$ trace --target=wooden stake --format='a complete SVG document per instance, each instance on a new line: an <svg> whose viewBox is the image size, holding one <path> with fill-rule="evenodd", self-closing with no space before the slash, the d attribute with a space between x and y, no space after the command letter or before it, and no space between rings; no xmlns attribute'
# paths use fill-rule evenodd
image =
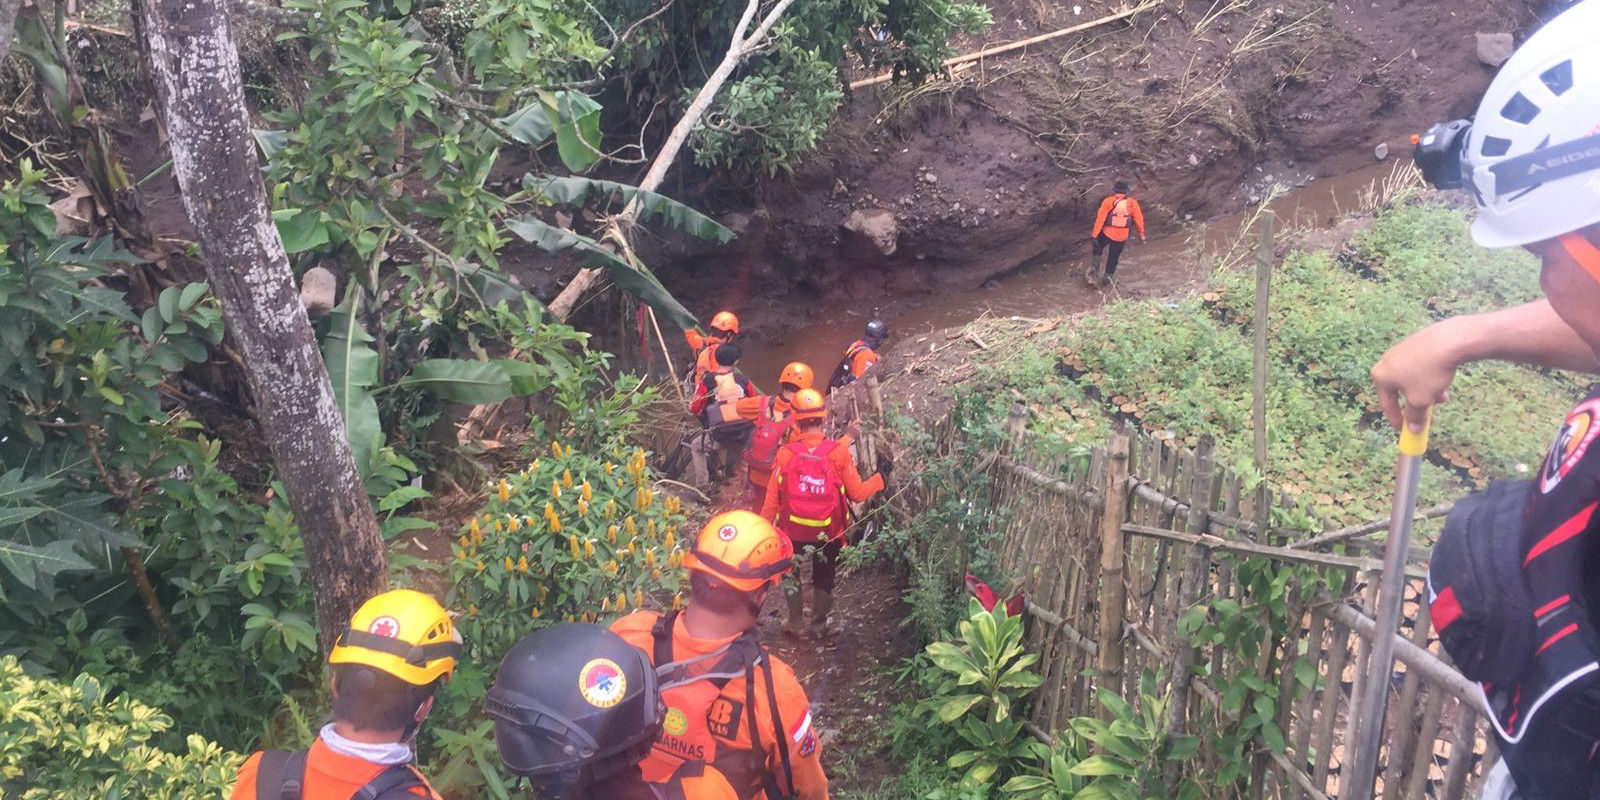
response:
<svg viewBox="0 0 1600 800"><path fill-rule="evenodd" d="M1130 442L1127 435L1119 433L1112 437L1108 454L1101 524L1101 596L1098 665L1101 686L1117 694L1122 694L1123 653L1123 629L1126 601L1125 566L1125 538L1122 530L1128 491L1127 479Z"/></svg>
<svg viewBox="0 0 1600 800"><path fill-rule="evenodd" d="M1267 454L1266 397L1268 362L1268 310L1271 274L1273 266L1273 243L1275 215L1271 210L1264 210L1261 215L1260 230L1260 245L1257 262L1254 317L1253 416L1254 448L1254 466L1262 480L1262 490L1266 488ZM1266 544L1271 517L1267 494L1263 491L1258 497L1256 512L1256 535L1258 542Z"/></svg>

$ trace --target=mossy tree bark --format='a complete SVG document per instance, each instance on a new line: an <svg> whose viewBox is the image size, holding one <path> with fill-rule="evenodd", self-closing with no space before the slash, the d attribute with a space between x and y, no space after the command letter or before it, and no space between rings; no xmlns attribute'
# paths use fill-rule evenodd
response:
<svg viewBox="0 0 1600 800"><path fill-rule="evenodd" d="M303 538L313 580L323 651L328 650L359 604L386 586L387 560L374 511L360 480L326 369L296 288L288 260L271 217L244 103L240 70L224 0L138 0L134 21L169 134L174 167L188 216L198 236L212 289L221 301L228 332L238 346L255 400L257 415Z"/></svg>

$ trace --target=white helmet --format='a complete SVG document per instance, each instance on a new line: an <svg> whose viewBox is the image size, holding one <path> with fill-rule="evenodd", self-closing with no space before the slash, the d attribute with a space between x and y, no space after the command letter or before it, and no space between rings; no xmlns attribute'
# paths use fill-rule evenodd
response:
<svg viewBox="0 0 1600 800"><path fill-rule="evenodd" d="M1473 189L1481 212L1472 228L1473 238L1485 248L1519 246L1560 236L1600 221L1600 0L1584 0L1553 19L1530 37L1503 66L1482 99L1462 154L1465 176Z"/></svg>

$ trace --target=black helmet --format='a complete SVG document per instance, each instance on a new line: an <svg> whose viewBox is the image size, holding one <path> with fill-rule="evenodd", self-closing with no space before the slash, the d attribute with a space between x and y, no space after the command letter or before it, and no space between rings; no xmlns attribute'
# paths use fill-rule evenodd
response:
<svg viewBox="0 0 1600 800"><path fill-rule="evenodd" d="M530 778L548 794L564 796L563 787L600 780L635 765L647 755L659 733L665 709L657 687L656 674L646 654L602 626L567 623L539 630L523 638L504 656L497 679L485 698L486 711L495 722L495 738L502 763L515 775Z"/></svg>
<svg viewBox="0 0 1600 800"><path fill-rule="evenodd" d="M889 335L889 328L886 322L879 319L873 318L867 325L863 339L871 346L875 346L885 341Z"/></svg>

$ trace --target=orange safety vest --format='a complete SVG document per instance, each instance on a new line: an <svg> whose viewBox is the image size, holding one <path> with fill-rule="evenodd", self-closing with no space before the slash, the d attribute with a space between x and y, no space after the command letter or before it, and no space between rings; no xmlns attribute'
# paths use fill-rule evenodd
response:
<svg viewBox="0 0 1600 800"><path fill-rule="evenodd" d="M1108 218L1108 227L1128 229L1131 215L1129 204L1129 199L1125 195L1115 203Z"/></svg>

